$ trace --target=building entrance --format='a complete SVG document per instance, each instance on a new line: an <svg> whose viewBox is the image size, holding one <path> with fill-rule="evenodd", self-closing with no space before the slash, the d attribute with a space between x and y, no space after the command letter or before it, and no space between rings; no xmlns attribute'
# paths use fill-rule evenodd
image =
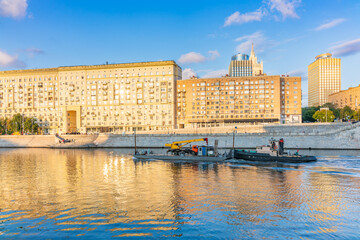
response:
<svg viewBox="0 0 360 240"><path fill-rule="evenodd" d="M73 133L77 132L77 128L76 115L76 111L67 111L67 133Z"/></svg>

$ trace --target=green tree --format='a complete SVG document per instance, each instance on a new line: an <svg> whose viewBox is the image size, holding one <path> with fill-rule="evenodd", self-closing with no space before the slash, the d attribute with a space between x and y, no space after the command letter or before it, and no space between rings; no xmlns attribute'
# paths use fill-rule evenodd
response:
<svg viewBox="0 0 360 240"><path fill-rule="evenodd" d="M335 117L332 111L328 110L318 110L318 112L317 110L313 116L313 118L320 122L334 122L332 121L336 118Z"/></svg>
<svg viewBox="0 0 360 240"><path fill-rule="evenodd" d="M0 133L1 135L6 133L6 119L1 119L0 122Z"/></svg>
<svg viewBox="0 0 360 240"><path fill-rule="evenodd" d="M23 116L19 113L17 114L15 114L12 118L10 122L10 126L11 132L21 132L22 126Z"/></svg>
<svg viewBox="0 0 360 240"><path fill-rule="evenodd" d="M353 115L353 110L348 106L346 106L340 110L340 118L346 121L350 120Z"/></svg>
<svg viewBox="0 0 360 240"><path fill-rule="evenodd" d="M337 107L335 104L331 103L326 103L320 107L323 108L329 108L329 110L333 112L336 119L339 119L340 117L340 109L338 108Z"/></svg>
<svg viewBox="0 0 360 240"><path fill-rule="evenodd" d="M5 134L10 134L12 133L11 124L11 119L5 118L3 124L4 124Z"/></svg>
<svg viewBox="0 0 360 240"><path fill-rule="evenodd" d="M360 109L358 110L353 112L352 119L354 119L358 121L359 121L360 115Z"/></svg>
<svg viewBox="0 0 360 240"><path fill-rule="evenodd" d="M305 122L315 122L315 118L314 120L313 116L318 109L319 111L319 108L317 107L304 107L306 108L302 108L302 121Z"/></svg>
<svg viewBox="0 0 360 240"><path fill-rule="evenodd" d="M37 121L36 118L26 118L24 124L24 131L28 133L37 133L39 126L36 122Z"/></svg>

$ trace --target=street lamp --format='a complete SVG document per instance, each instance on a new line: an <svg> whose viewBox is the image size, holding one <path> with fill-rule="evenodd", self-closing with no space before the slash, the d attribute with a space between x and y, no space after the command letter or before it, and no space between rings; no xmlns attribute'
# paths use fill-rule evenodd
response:
<svg viewBox="0 0 360 240"><path fill-rule="evenodd" d="M325 110L326 112L326 123L328 118L327 117L327 110L328 112L329 108L320 108L320 111Z"/></svg>
<svg viewBox="0 0 360 240"><path fill-rule="evenodd" d="M232 146L233 152L232 150L233 154L233 158L234 157L234 153L235 147L234 148L235 144L235 132L237 128L237 126L235 126L235 128L233 132L233 148Z"/></svg>
<svg viewBox="0 0 360 240"><path fill-rule="evenodd" d="M137 153L136 137L136 127L133 128L134 132L134 147L135 147L134 151L134 155L138 154Z"/></svg>
<svg viewBox="0 0 360 240"><path fill-rule="evenodd" d="M359 122L359 113L358 106L359 106L357 102L357 97L355 100L355 105L358 117L357 121L358 120Z"/></svg>

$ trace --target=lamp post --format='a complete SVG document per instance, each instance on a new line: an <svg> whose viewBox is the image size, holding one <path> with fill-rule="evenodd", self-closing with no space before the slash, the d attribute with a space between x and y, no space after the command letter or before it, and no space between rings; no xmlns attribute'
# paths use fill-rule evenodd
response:
<svg viewBox="0 0 360 240"><path fill-rule="evenodd" d="M327 113L329 109L330 108L320 108L320 111L325 110L326 112L326 123L328 118L327 116Z"/></svg>
<svg viewBox="0 0 360 240"><path fill-rule="evenodd" d="M22 128L21 135L25 134L24 133L24 112L22 115Z"/></svg>
<svg viewBox="0 0 360 240"><path fill-rule="evenodd" d="M134 155L138 154L137 153L136 139L136 127L134 127L134 145L135 143Z"/></svg>
<svg viewBox="0 0 360 240"><path fill-rule="evenodd" d="M357 121L358 120L359 122L359 113L358 106L359 106L357 102L357 97L355 100L355 105L358 117Z"/></svg>
<svg viewBox="0 0 360 240"><path fill-rule="evenodd" d="M233 156L231 157L234 157L235 143L235 132L237 128L237 126L235 126L235 128L233 132L233 144L232 149L233 151L232 152Z"/></svg>

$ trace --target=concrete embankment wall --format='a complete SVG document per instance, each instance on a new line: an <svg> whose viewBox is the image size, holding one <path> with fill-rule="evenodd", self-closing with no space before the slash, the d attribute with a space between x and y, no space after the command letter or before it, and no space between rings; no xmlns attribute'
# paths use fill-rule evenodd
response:
<svg viewBox="0 0 360 240"><path fill-rule="evenodd" d="M256 146L268 144L268 140L272 137L277 139L284 138L286 148L295 149L360 149L360 123L356 124L342 124L323 126L318 128L311 126L312 129L304 129L304 126L299 126L293 127L288 126L284 128L277 126L265 132L257 133L249 133L239 132L235 134L235 148L255 148ZM122 135L108 135L102 134L100 135L64 135L63 137L72 141L69 143L59 143L59 139L52 135L42 136L0 136L0 147L6 148L13 147L35 147L58 148L134 148L134 134ZM233 133L209 133L205 134L137 134L137 147L148 148L161 148L167 143L178 141L208 137L209 144L213 144L215 139L219 140L219 148L232 148L233 144Z"/></svg>

